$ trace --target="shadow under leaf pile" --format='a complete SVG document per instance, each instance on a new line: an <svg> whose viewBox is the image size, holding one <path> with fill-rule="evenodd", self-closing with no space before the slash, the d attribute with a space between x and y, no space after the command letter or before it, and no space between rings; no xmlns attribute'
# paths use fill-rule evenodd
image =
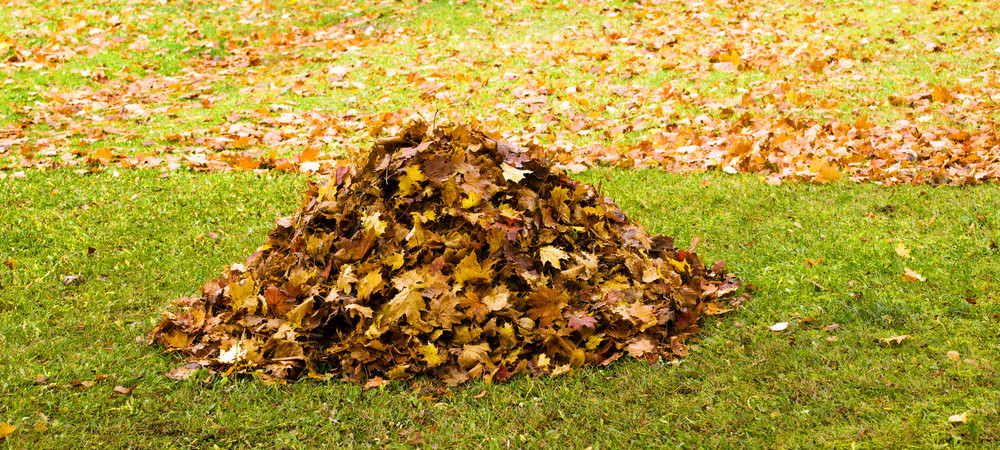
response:
<svg viewBox="0 0 1000 450"><path fill-rule="evenodd" d="M650 236L592 186L578 182L521 149L492 138L465 125L432 127L422 121L411 121L394 136L376 142L363 169L342 165L330 179L310 184L301 208L291 217L281 218L265 243L242 264L229 265L219 279L206 282L199 298L181 298L151 335L154 341L185 356L188 364L168 374L180 378L199 366L223 373L251 373L265 378L336 377L376 385L388 380L425 375L452 385L476 378L501 381L519 373L561 375L587 364L606 364L624 355L651 361L684 355L683 338L699 330L694 325L701 315L724 313L750 296L738 293L739 281L725 270L724 260L706 268L693 251L675 249L672 237Z"/></svg>

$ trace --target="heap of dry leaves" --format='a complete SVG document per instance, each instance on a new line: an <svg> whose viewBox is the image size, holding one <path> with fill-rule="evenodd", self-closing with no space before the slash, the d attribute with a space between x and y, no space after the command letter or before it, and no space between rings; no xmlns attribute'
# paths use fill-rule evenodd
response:
<svg viewBox="0 0 1000 450"><path fill-rule="evenodd" d="M292 217L279 219L267 242L243 263L227 267L222 277L205 283L200 298L182 298L153 333L154 341L187 357L190 369L195 364L225 373L254 373L267 378L291 379L307 375L377 383L424 374L454 385L474 377L500 381L519 373L560 375L586 364L606 364L626 354L649 361L683 355L682 339L695 331L699 315L723 313L749 296L737 296L739 281L725 271L724 260L707 269L693 252L675 249L672 237L650 236L591 186L573 180L523 150L462 125L434 128L415 120L394 136L377 142L362 169L342 165L330 179L310 185L301 208Z"/></svg>

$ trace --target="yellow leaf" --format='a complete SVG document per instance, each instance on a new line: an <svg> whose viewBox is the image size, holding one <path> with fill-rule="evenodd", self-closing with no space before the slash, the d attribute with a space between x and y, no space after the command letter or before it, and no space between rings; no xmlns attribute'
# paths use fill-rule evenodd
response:
<svg viewBox="0 0 1000 450"><path fill-rule="evenodd" d="M230 305L234 310L244 305L244 301L256 292L255 289L255 283L253 279L248 277L241 286L238 282L232 282L228 285L231 301Z"/></svg>
<svg viewBox="0 0 1000 450"><path fill-rule="evenodd" d="M911 254L909 249L906 248L902 242L899 242L895 248L896 253L901 257L906 258L910 258Z"/></svg>
<svg viewBox="0 0 1000 450"><path fill-rule="evenodd" d="M432 344L428 344L426 345L422 345L417 348L421 355L424 361L431 367L439 365L442 361L442 359L436 346Z"/></svg>
<svg viewBox="0 0 1000 450"><path fill-rule="evenodd" d="M295 328L301 328L301 322L305 316L311 313L313 309L314 301L312 297L311 297L287 313L287 322L290 327Z"/></svg>
<svg viewBox="0 0 1000 450"><path fill-rule="evenodd" d="M967 423L967 412L963 412L962 414L951 415L948 419L950 423Z"/></svg>
<svg viewBox="0 0 1000 450"><path fill-rule="evenodd" d="M909 268L905 266L905 273L900 275L903 279L909 282L913 283L918 282L922 282L926 280L926 278Z"/></svg>
<svg viewBox="0 0 1000 450"><path fill-rule="evenodd" d="M485 342L478 344L465 344L458 356L458 364L464 369L468 369L480 363L485 363L489 361L489 353L491 349L489 344Z"/></svg>
<svg viewBox="0 0 1000 450"><path fill-rule="evenodd" d="M357 294L359 300L364 301L368 299L372 293L381 287L383 283L383 279L381 274L381 270L372 270L362 278L361 282L357 285Z"/></svg>
<svg viewBox="0 0 1000 450"><path fill-rule="evenodd" d="M506 287L501 285L490 289L482 299L482 303L491 311L499 311L507 306L510 293Z"/></svg>
<svg viewBox="0 0 1000 450"><path fill-rule="evenodd" d="M604 339L602 335L592 335L588 340L586 344L586 349L593 351L602 343Z"/></svg>
<svg viewBox="0 0 1000 450"><path fill-rule="evenodd" d="M426 176L420 172L419 166L415 164L408 166L404 175L400 177L398 195L402 197L410 195L420 184L422 182L426 180Z"/></svg>
<svg viewBox="0 0 1000 450"><path fill-rule="evenodd" d="M371 308L357 304L350 304L345 307L346 310L351 311L356 311L364 317L367 318L373 318L373 311Z"/></svg>
<svg viewBox="0 0 1000 450"><path fill-rule="evenodd" d="M376 212L370 215L366 214L362 216L362 224L365 229L371 229L375 231L376 235L380 235L384 233L388 224L386 221L380 220L381 212Z"/></svg>
<svg viewBox="0 0 1000 450"><path fill-rule="evenodd" d="M108 147L104 147L95 151L95 156L97 159L101 159L110 161L112 157L112 149Z"/></svg>
<svg viewBox="0 0 1000 450"><path fill-rule="evenodd" d="M816 174L814 180L820 183L828 183L840 179L842 175L835 165L824 160L819 162L815 167Z"/></svg>
<svg viewBox="0 0 1000 450"><path fill-rule="evenodd" d="M950 360L958 362L961 358L960 353L956 351L949 351L946 353L946 357Z"/></svg>
<svg viewBox="0 0 1000 450"><path fill-rule="evenodd" d="M901 345L902 341L910 337L910 335L899 335L901 336L897 336L886 338L881 339L883 342L892 344L893 343L897 345Z"/></svg>
<svg viewBox="0 0 1000 450"><path fill-rule="evenodd" d="M491 268L481 266L474 251L464 258L456 265L453 277L456 284L463 284L468 281L473 280L489 280L493 274Z"/></svg>
<svg viewBox="0 0 1000 450"><path fill-rule="evenodd" d="M543 264L547 262L553 267L557 269L561 269L560 260L569 258L568 253L560 249L553 246L546 246L539 249L539 255Z"/></svg>
<svg viewBox="0 0 1000 450"><path fill-rule="evenodd" d="M548 366L550 361L550 358L545 353L541 353L538 357L537 367L544 368Z"/></svg>
<svg viewBox="0 0 1000 450"><path fill-rule="evenodd" d="M572 372L572 367L568 364L558 366L552 371L551 376L555 377L558 376L570 373Z"/></svg>
<svg viewBox="0 0 1000 450"><path fill-rule="evenodd" d="M393 270L396 270L403 266L404 258L402 252L396 252L389 256L384 259L385 264Z"/></svg>
<svg viewBox="0 0 1000 450"><path fill-rule="evenodd" d="M13 433L17 428L3 421L0 425L0 439L5 438Z"/></svg>
<svg viewBox="0 0 1000 450"><path fill-rule="evenodd" d="M412 325L421 324L420 311L426 309L426 304L422 297L423 289L411 289L407 288L398 293L388 304L388 310L387 315L390 320L397 320L405 314L408 322Z"/></svg>
<svg viewBox="0 0 1000 450"><path fill-rule="evenodd" d="M218 360L223 363L227 364L231 364L236 362L240 360L245 353L245 351L240 351L242 350L239 342L235 342L230 349L225 351L221 351Z"/></svg>
<svg viewBox="0 0 1000 450"><path fill-rule="evenodd" d="M462 199L461 204L462 209L468 209L472 208L476 206L481 202L482 198L479 194L474 191L468 192L468 198Z"/></svg>
<svg viewBox="0 0 1000 450"><path fill-rule="evenodd" d="M503 172L503 176L506 181L520 182L524 177L524 176L532 171L528 170L520 170L513 167L505 163L502 163L501 166Z"/></svg>

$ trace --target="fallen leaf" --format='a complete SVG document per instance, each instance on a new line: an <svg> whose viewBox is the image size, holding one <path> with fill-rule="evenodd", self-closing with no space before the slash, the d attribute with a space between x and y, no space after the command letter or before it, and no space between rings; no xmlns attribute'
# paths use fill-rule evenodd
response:
<svg viewBox="0 0 1000 450"><path fill-rule="evenodd" d="M959 423L966 423L968 422L967 417L968 412L962 412L964 413L949 416L948 419L949 422L954 424Z"/></svg>
<svg viewBox="0 0 1000 450"><path fill-rule="evenodd" d="M926 279L925 277L907 267L905 269L905 273L899 275L905 280L912 283L921 282L925 281Z"/></svg>
<svg viewBox="0 0 1000 450"><path fill-rule="evenodd" d="M557 269L561 269L560 260L569 258L568 253L558 248L551 246L546 246L539 249L539 256L541 261L548 264Z"/></svg>
<svg viewBox="0 0 1000 450"><path fill-rule="evenodd" d="M910 337L910 335L898 335L900 336L895 336L887 338L882 338L881 341L888 344L901 345L902 341Z"/></svg>
<svg viewBox="0 0 1000 450"><path fill-rule="evenodd" d="M906 258L910 258L911 252L910 254L910 250L906 248L902 242L899 242L895 248L896 253L901 257Z"/></svg>
<svg viewBox="0 0 1000 450"><path fill-rule="evenodd" d="M0 422L0 440L4 439L8 436L15 432L17 428L5 422Z"/></svg>
<svg viewBox="0 0 1000 450"><path fill-rule="evenodd" d="M532 172L529 170L523 170L517 169L503 162L501 165L503 176L506 181L520 182L524 179L525 175Z"/></svg>
<svg viewBox="0 0 1000 450"><path fill-rule="evenodd" d="M946 353L946 357L950 360L957 362L961 360L961 357L959 352L955 351L949 351Z"/></svg>
<svg viewBox="0 0 1000 450"><path fill-rule="evenodd" d="M117 385L113 388L113 392L116 393L123 395L130 395L134 389L135 388L128 388L118 385Z"/></svg>
<svg viewBox="0 0 1000 450"><path fill-rule="evenodd" d="M364 385L365 389L379 388L388 384L389 380L384 379L378 376L369 379Z"/></svg>
<svg viewBox="0 0 1000 450"><path fill-rule="evenodd" d="M788 322L779 322L770 326L769 329L776 332L781 331L782 331L788 328L789 324Z"/></svg>

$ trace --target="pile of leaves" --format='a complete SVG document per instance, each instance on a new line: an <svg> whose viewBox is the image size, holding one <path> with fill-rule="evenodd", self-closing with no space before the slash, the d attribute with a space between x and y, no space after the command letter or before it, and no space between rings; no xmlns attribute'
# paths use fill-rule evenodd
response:
<svg viewBox="0 0 1000 450"><path fill-rule="evenodd" d="M340 166L328 180L311 183L300 208L293 216L280 219L264 244L243 263L228 266L221 277L203 285L200 298L181 298L152 334L154 341L187 357L187 365L172 372L178 377L199 366L223 373L250 373L270 379L293 379L302 376L335 377L374 384L423 374L455 385L469 379L504 380L517 373L562 375L586 364L606 364L624 355L651 361L684 355L683 338L699 330L694 326L701 315L726 312L750 296L738 293L740 282L725 270L724 260L706 268L693 251L675 249L673 238L649 234L591 186L574 180L528 152L464 125L434 127L414 119L393 136L376 142L363 168Z"/></svg>

